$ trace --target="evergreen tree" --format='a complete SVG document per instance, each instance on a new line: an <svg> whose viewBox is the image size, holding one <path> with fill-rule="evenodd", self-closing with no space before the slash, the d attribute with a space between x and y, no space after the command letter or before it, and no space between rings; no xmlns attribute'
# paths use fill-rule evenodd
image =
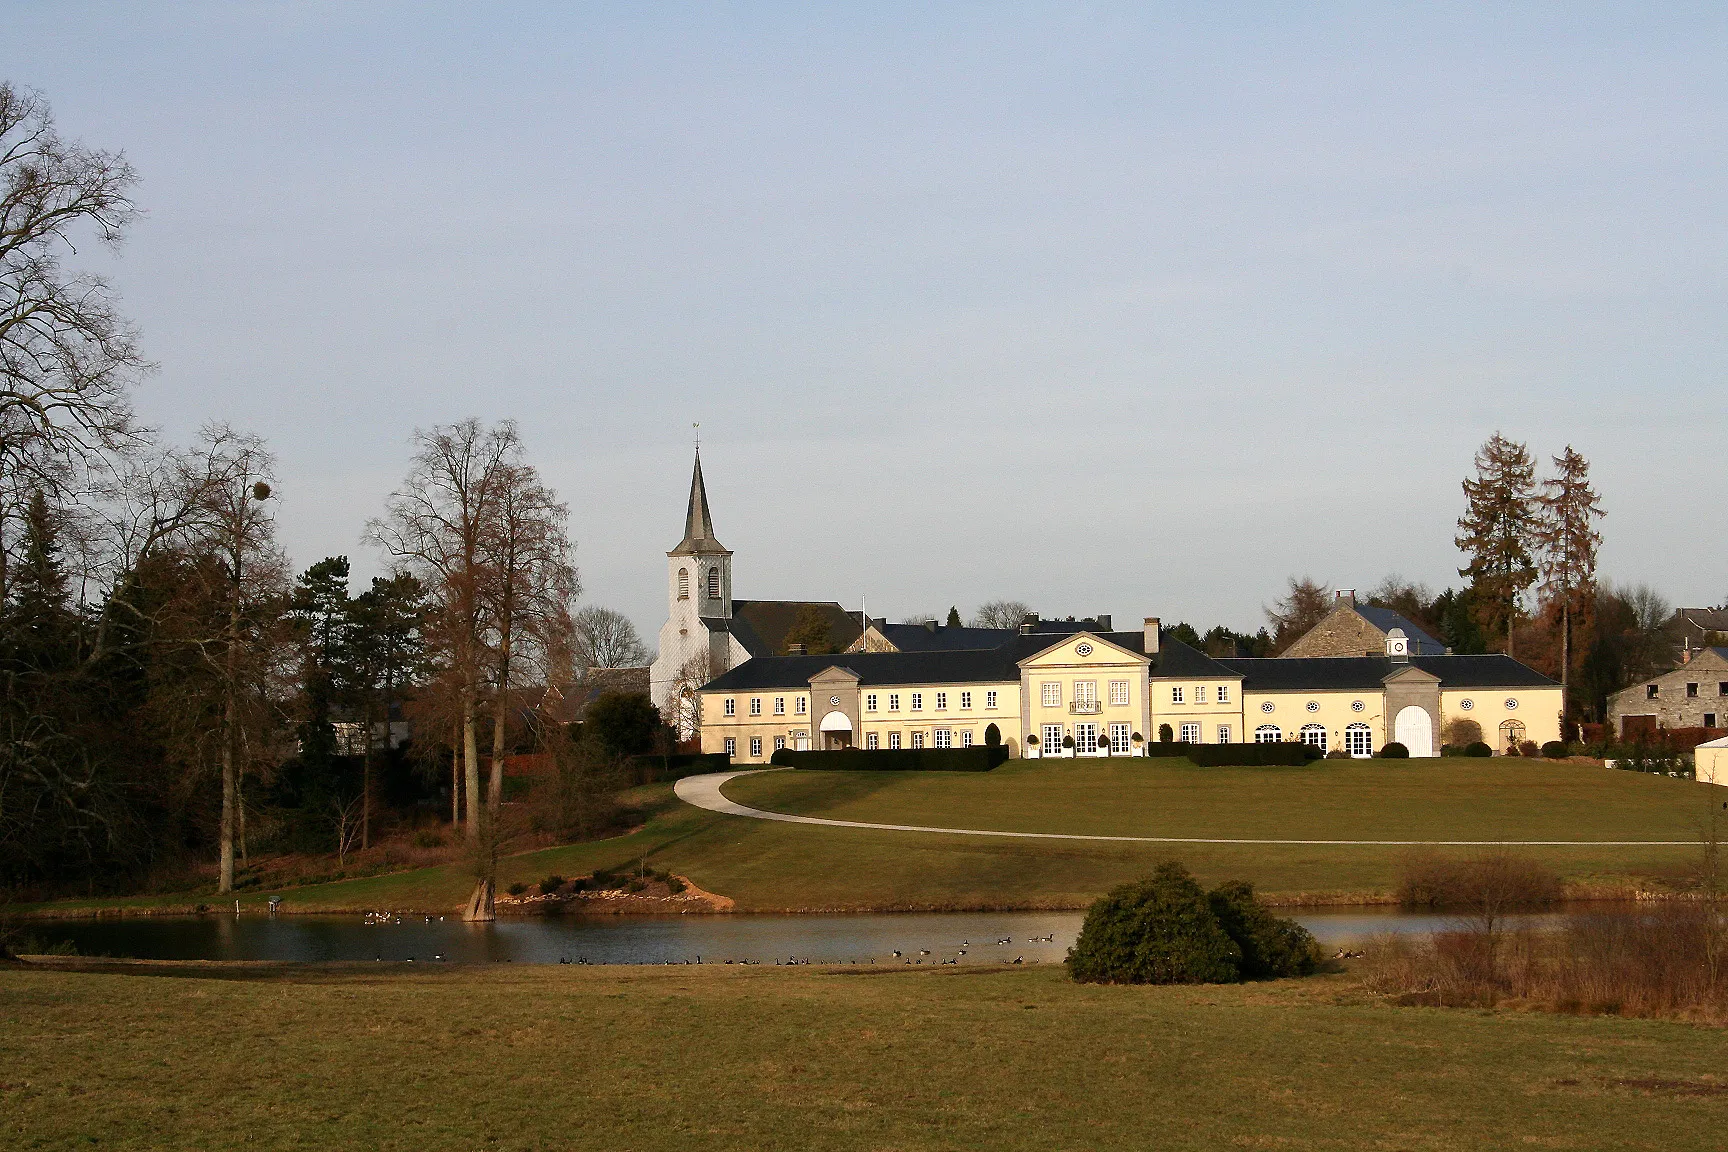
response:
<svg viewBox="0 0 1728 1152"><path fill-rule="evenodd" d="M369 847L374 750L373 730L380 722L383 726L382 750L388 763L397 754L389 735L397 689L414 682L427 671L424 634L428 611L424 585L410 573L399 572L387 578L374 578L370 589L349 602L346 669L354 695L359 703L366 736L362 787L361 848Z"/></svg>
<svg viewBox="0 0 1728 1152"><path fill-rule="evenodd" d="M1572 638L1575 618L1594 606L1597 552L1602 539L1593 522L1605 515L1590 484L1588 461L1568 445L1561 456L1552 458L1557 473L1542 483L1537 540L1541 547L1542 591L1550 604L1557 607L1561 620L1561 652L1560 669L1565 713L1571 712L1570 689L1572 662Z"/></svg>
<svg viewBox="0 0 1728 1152"><path fill-rule="evenodd" d="M1470 580L1475 622L1488 635L1505 635L1508 655L1513 651L1512 633L1517 618L1519 597L1536 580L1537 572L1529 545L1538 528L1534 464L1525 445L1507 439L1497 431L1475 454L1476 477L1462 482L1468 508L1458 522L1456 545L1469 556L1469 563L1458 572Z"/></svg>
<svg viewBox="0 0 1728 1152"><path fill-rule="evenodd" d="M945 623L945 627L962 627L962 621L959 613L956 607L951 606L947 615Z"/></svg>
<svg viewBox="0 0 1728 1152"><path fill-rule="evenodd" d="M300 575L290 596L289 611L302 645L301 714L298 729L300 760L310 790L320 793L336 785L338 749L334 724L335 714L346 701L349 677L350 598L348 591L350 564L345 556L322 559Z"/></svg>
<svg viewBox="0 0 1728 1152"><path fill-rule="evenodd" d="M9 603L5 605L5 646L8 663L21 671L43 673L65 670L75 662L77 653L77 620L68 603L67 580L60 562L56 526L42 491L33 491L25 511L25 534L22 550L10 574Z"/></svg>

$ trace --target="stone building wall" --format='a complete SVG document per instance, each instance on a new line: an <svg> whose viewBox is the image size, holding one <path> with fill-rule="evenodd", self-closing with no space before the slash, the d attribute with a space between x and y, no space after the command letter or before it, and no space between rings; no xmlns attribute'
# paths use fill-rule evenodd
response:
<svg viewBox="0 0 1728 1152"><path fill-rule="evenodd" d="M1336 608L1286 650L1282 655L1288 657L1312 657L1385 655L1385 634L1351 608L1345 605Z"/></svg>
<svg viewBox="0 0 1728 1152"><path fill-rule="evenodd" d="M1665 728L1728 727L1728 692L1723 691L1728 682L1728 661L1707 649L1688 663L1668 672L1639 681L1609 698L1608 718L1614 732L1620 735L1624 717L1655 716L1657 726ZM1697 684L1696 696L1687 695L1688 684ZM1648 693L1651 684L1657 685L1657 695L1652 699ZM1714 719L1708 726L1705 719Z"/></svg>

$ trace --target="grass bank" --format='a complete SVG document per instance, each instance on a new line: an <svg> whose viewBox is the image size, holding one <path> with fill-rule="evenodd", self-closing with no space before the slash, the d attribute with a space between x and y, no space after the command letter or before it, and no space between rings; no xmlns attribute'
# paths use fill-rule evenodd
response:
<svg viewBox="0 0 1728 1152"><path fill-rule="evenodd" d="M405 970L152 965L101 971L0 970L0 1140L6 1147L474 1149L954 1149L1314 1147L1468 1149L1646 1147L1674 1150L1716 1148L1728 1114L1728 1033L1666 1022L1388 1007L1359 992L1348 975L1238 987L1125 988L1072 985L1059 969L927 971L686 967Z"/></svg>
<svg viewBox="0 0 1728 1152"><path fill-rule="evenodd" d="M770 773L733 781L726 794L758 808L855 820L1043 832L1283 839L1446 839L1697 840L1706 808L1724 794L1696 782L1539 761L1322 761L1304 768L1195 768L1182 760L1013 761L990 773ZM500 867L501 884L534 882L551 872L570 877L641 862L688 876L703 889L733 898L742 911L807 910L1077 908L1169 857L1181 858L1205 884L1241 877L1284 902L1330 903L1390 899L1410 849L1367 845L1177 845L1019 840L805 826L721 816L684 806L662 785L639 791L632 799L651 814L642 828L613 840L553 848L508 858ZM446 911L461 906L472 882L466 866L456 865L280 890L288 911L353 911L376 908ZM1639 889L1684 884L1700 855L1691 847L1570 847L1526 850L1568 880L1574 894L1625 895ZM61 902L32 912L85 916L98 908L187 910L207 896ZM243 907L260 911L270 891L243 893Z"/></svg>

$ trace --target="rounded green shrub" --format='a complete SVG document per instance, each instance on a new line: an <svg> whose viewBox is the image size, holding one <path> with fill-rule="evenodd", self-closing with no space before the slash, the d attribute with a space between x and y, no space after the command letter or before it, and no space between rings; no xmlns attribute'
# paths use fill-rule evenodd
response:
<svg viewBox="0 0 1728 1152"><path fill-rule="evenodd" d="M1464 747L1463 754L1468 757L1490 757L1493 753L1490 745L1482 741L1475 741Z"/></svg>
<svg viewBox="0 0 1728 1152"><path fill-rule="evenodd" d="M1389 759L1400 759L1409 757L1409 750L1402 742L1392 741L1383 746L1378 754L1378 758Z"/></svg>
<svg viewBox="0 0 1728 1152"><path fill-rule="evenodd" d="M1182 865L1172 862L1161 864L1151 877L1117 887L1092 905L1066 961L1070 975L1075 981L1091 983L1220 983L1240 980L1241 950L1221 925L1203 890Z"/></svg>
<svg viewBox="0 0 1728 1152"><path fill-rule="evenodd" d="M1540 751L1543 756L1550 759L1564 759L1568 754L1568 749L1566 744L1560 741L1548 741L1542 745Z"/></svg>
<svg viewBox="0 0 1728 1152"><path fill-rule="evenodd" d="M1276 916L1255 898L1252 885L1244 881L1229 881L1214 889L1208 896L1210 907L1225 931L1241 951L1240 971L1242 979L1269 979L1310 975L1316 970L1320 957L1319 947L1313 936L1296 921Z"/></svg>

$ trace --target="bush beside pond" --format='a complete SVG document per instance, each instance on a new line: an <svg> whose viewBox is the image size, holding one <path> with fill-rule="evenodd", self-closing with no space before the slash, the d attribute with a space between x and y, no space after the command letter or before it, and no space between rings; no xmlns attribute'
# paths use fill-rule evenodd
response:
<svg viewBox="0 0 1728 1152"><path fill-rule="evenodd" d="M1207 893L1181 864L1168 861L1147 878L1118 887L1092 905L1066 961L1072 979L1092 983L1226 983L1313 973L1318 960L1318 948L1312 936L1296 922L1276 917L1253 897L1252 885L1240 881L1227 883Z"/></svg>

